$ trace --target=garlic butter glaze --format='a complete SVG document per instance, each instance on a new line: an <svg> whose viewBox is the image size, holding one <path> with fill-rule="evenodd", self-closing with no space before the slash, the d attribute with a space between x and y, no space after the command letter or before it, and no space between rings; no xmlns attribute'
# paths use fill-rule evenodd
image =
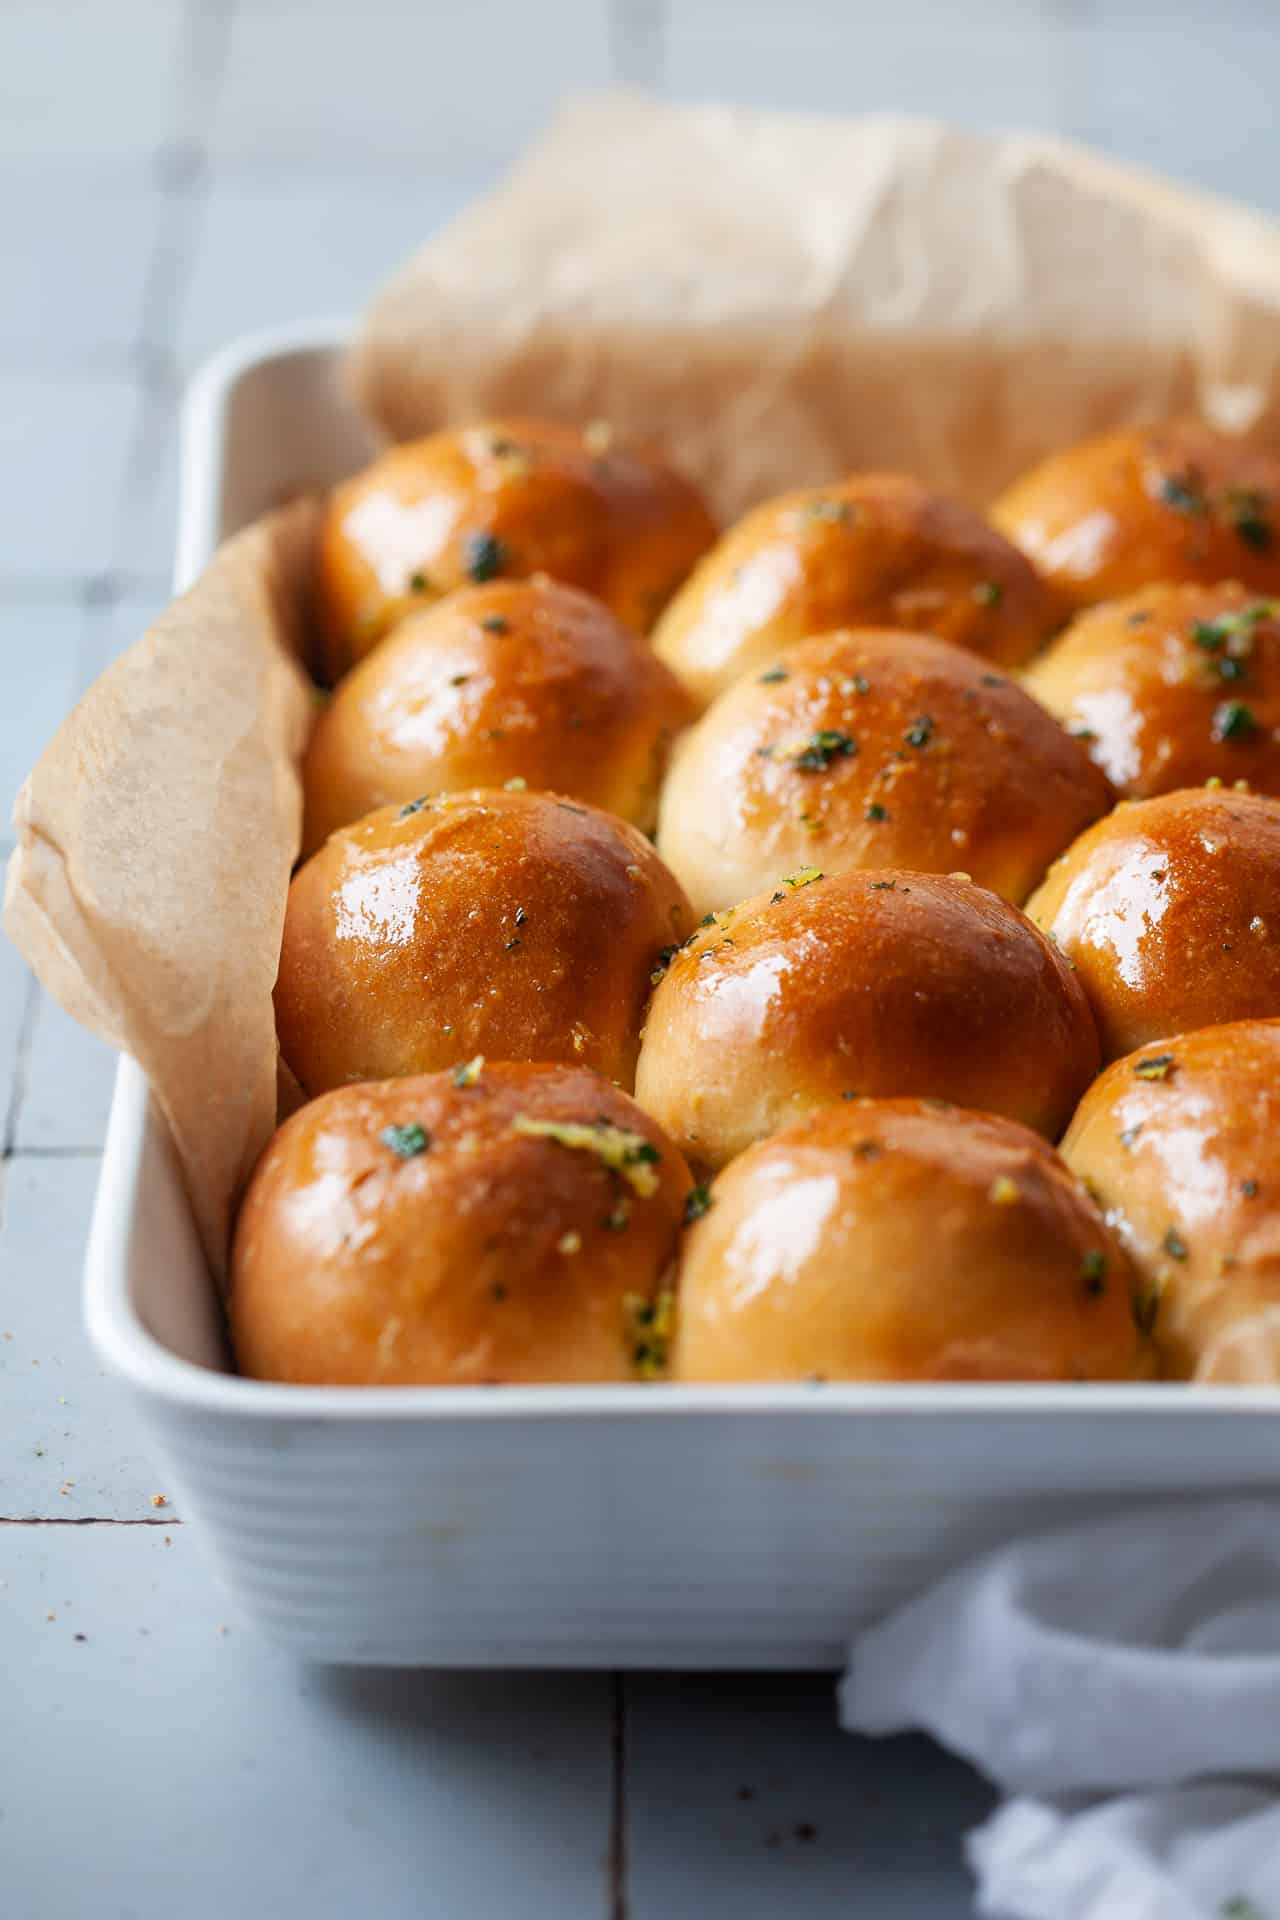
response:
<svg viewBox="0 0 1280 1920"><path fill-rule="evenodd" d="M832 633L791 647L769 668L745 676L718 698L679 745L663 794L657 846L690 895L695 911L721 910L767 886L778 874L814 862L830 873L861 867L896 867L945 872L959 868L1016 903L1026 898L1057 853L1111 804L1110 789L1085 752L1033 698L972 653L928 637L891 630Z"/></svg>
<svg viewBox="0 0 1280 1920"><path fill-rule="evenodd" d="M541 573L595 593L626 624L644 632L715 535L715 524L695 488L653 450L623 445L602 423L584 430L550 421L507 419L445 431L394 447L332 493L321 534L317 598L326 678L335 679L407 614L464 585Z"/></svg>
<svg viewBox="0 0 1280 1920"><path fill-rule="evenodd" d="M511 780L604 807L648 832L657 817L658 792L675 736L692 717L689 697L644 641L591 596L544 578L460 589L405 620L346 675L317 719L302 766L307 810L303 849L310 852L332 831L381 806L423 794L505 784Z"/></svg>
<svg viewBox="0 0 1280 1920"><path fill-rule="evenodd" d="M692 921L685 897L644 836L615 817L553 795L482 790L384 809L337 833L296 873L289 892L274 1003L283 1057L309 1096L348 1082L436 1070L475 1058L556 1061L586 1065L630 1087L650 981L664 950L684 937Z"/></svg>
<svg viewBox="0 0 1280 1920"><path fill-rule="evenodd" d="M1183 420L1106 433L1051 455L1007 490L990 510L993 523L1030 556L1066 608L1122 596L1146 584L1162 581L1214 583L1233 579L1260 593L1280 593L1280 461L1196 422Z"/></svg>
<svg viewBox="0 0 1280 1920"><path fill-rule="evenodd" d="M1143 1278L1142 1313L1168 1376L1274 1384L1280 1364L1280 1021L1243 1021L1205 1028L1151 1044L1115 1062L1087 1092L1063 1141L1063 1157L1096 1195Z"/></svg>
<svg viewBox="0 0 1280 1920"><path fill-rule="evenodd" d="M1106 1060L1171 1034L1232 1020L1280 1015L1280 801L1223 788L1203 787L1123 804L1089 829L1068 849L1027 904L1027 912L1071 962L1093 1009Z"/></svg>
<svg viewBox="0 0 1280 1920"><path fill-rule="evenodd" d="M829 1108L749 1149L714 1180L706 1212L688 1232L681 1268L673 1376L688 1383L764 1380L1095 1380L1132 1378L1150 1370L1133 1308L1137 1277L1094 1203L1042 1138L1006 1119L910 1099L862 1100Z"/></svg>
<svg viewBox="0 0 1280 1920"><path fill-rule="evenodd" d="M813 867L780 879L777 887L711 919L672 960L650 1006L637 1075L636 1095L694 1162L715 1167L819 1105L863 1095L927 1095L1010 1116L1056 1139L1098 1066L1097 1039L1084 994L1062 957L1019 911L964 877L873 869L824 878Z"/></svg>
<svg viewBox="0 0 1280 1920"><path fill-rule="evenodd" d="M659 1377L665 1368L670 1285L690 1176L677 1150L627 1097L589 1071L567 1066L498 1064L458 1078L448 1072L341 1088L308 1104L280 1128L258 1164L237 1226L229 1304L237 1361L248 1375L297 1383L371 1385L464 1385L530 1381L623 1381Z"/></svg>
<svg viewBox="0 0 1280 1920"><path fill-rule="evenodd" d="M1128 797L1146 797L1219 778L1228 784L1242 777L1257 791L1280 794L1280 602L1230 582L1218 585L1160 584L1082 612L1024 676L1024 685L1080 742L1117 790Z"/></svg>
<svg viewBox="0 0 1280 1920"><path fill-rule="evenodd" d="M1039 649L1056 621L1052 598L1023 554L968 506L932 492L906 474L872 473L782 496L757 507L720 539L671 603L654 633L656 651L704 705L741 675L774 666L791 644L836 628L893 627L930 633L1004 665L1020 665Z"/></svg>

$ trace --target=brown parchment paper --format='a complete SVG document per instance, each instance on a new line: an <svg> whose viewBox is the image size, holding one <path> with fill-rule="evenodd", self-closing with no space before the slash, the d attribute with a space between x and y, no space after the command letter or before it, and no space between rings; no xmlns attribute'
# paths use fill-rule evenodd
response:
<svg viewBox="0 0 1280 1920"><path fill-rule="evenodd" d="M74 1017L141 1062L164 1108L183 1164L203 1241L215 1273L224 1269L229 1218L235 1198L276 1120L277 1076L272 1000L289 873L300 841L301 794L296 765L309 722L313 696L296 659L317 509L304 502L259 523L225 545L193 588L99 679L64 724L19 793L14 813L18 844L7 873L5 926L46 986Z"/></svg>
<svg viewBox="0 0 1280 1920"><path fill-rule="evenodd" d="M353 367L362 404L398 439L465 417L507 410L607 418L623 432L655 432L730 517L764 494L864 466L903 466L980 501L1043 451L1115 422L1187 409L1280 442L1280 230L1255 214L1183 192L1046 137L974 135L926 121L871 118L849 122L665 106L621 94L569 108L495 196L472 207L419 253L371 303Z"/></svg>
<svg viewBox="0 0 1280 1920"><path fill-rule="evenodd" d="M1117 420L1189 407L1280 445L1280 232L1250 213L1198 198L1043 138L981 138L927 123L877 119L845 123L664 107L623 96L570 109L503 187L429 244L372 303L351 367L366 408L397 437L495 410L547 412L661 437L729 515L774 489L874 463L910 467L940 486L982 499L1040 451ZM19 795L5 922L46 986L77 1018L140 1060L170 1120L212 1266L222 1271L235 1198L276 1117L276 1051L271 1002L289 870L299 841L297 758L308 726L309 692L296 662L316 511L304 505L267 520L227 544L192 590L94 688L62 728Z"/></svg>

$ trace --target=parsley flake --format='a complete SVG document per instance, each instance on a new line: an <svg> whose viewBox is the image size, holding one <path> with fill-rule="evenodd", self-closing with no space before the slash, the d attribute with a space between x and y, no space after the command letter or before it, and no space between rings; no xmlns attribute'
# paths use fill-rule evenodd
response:
<svg viewBox="0 0 1280 1920"><path fill-rule="evenodd" d="M1140 1079L1152 1081L1164 1081L1176 1066L1176 1057L1171 1054L1159 1054L1136 1062L1133 1068L1134 1075Z"/></svg>
<svg viewBox="0 0 1280 1920"><path fill-rule="evenodd" d="M709 1185L696 1185L691 1188L686 1196L683 1215L685 1224L691 1224L706 1215L714 1203Z"/></svg>
<svg viewBox="0 0 1280 1920"><path fill-rule="evenodd" d="M491 532L479 531L467 535L463 543L463 559L465 568L471 580L477 584L481 584L499 575L506 564L507 556L503 543Z"/></svg>
<svg viewBox="0 0 1280 1920"><path fill-rule="evenodd" d="M406 1159L415 1157L428 1150L431 1144L431 1135L417 1122L400 1125L391 1125L382 1130L379 1138L394 1154Z"/></svg>
<svg viewBox="0 0 1280 1920"><path fill-rule="evenodd" d="M1213 721L1213 737L1220 742L1247 740L1256 733L1258 724L1252 709L1242 702L1229 701L1221 704L1215 711Z"/></svg>

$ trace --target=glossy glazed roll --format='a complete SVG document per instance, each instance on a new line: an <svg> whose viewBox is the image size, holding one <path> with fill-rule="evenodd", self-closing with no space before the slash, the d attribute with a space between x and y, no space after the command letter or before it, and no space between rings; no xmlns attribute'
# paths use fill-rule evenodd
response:
<svg viewBox="0 0 1280 1920"><path fill-rule="evenodd" d="M831 874L871 866L946 872L962 866L976 881L1019 903L1034 888L1057 853L1111 804L1107 784L1083 751L1033 699L970 652L917 634L864 631L832 634L796 645L771 667L745 677L721 694L681 743L663 794L658 840L660 853L688 891L696 912L720 910L775 883L782 874L812 861Z"/></svg>
<svg viewBox="0 0 1280 1920"><path fill-rule="evenodd" d="M672 1270L689 1183L688 1168L651 1119L608 1083L580 1067L491 1065L461 1086L447 1073L341 1088L307 1105L280 1128L255 1171L235 1235L229 1308L238 1365L251 1376L295 1383L361 1385L461 1385L545 1381L619 1381L658 1376L665 1370Z"/></svg>
<svg viewBox="0 0 1280 1920"><path fill-rule="evenodd" d="M1134 1314L1135 1276L1097 1208L1042 1138L1009 1120L916 1100L863 1100L823 1110L748 1150L714 1180L705 1211L687 1236L681 1270L673 1374L685 1382L786 1381L1106 1380L1132 1378L1149 1368Z"/></svg>
<svg viewBox="0 0 1280 1920"><path fill-rule="evenodd" d="M742 675L776 666L792 644L824 632L853 627L891 627L930 633L1004 665L1020 665L1039 649L1056 620L1050 597L1025 557L972 509L931 491L906 474L872 473L775 498L750 512L712 547L663 615L653 638L657 652L703 704Z"/></svg>
<svg viewBox="0 0 1280 1920"><path fill-rule="evenodd" d="M1280 602L1256 595L1235 582L1208 587L1194 584L1157 585L1081 613L1027 673L1023 684L1081 742L1118 791L1134 798L1197 785L1216 775L1228 783L1243 776L1256 791L1280 793Z"/></svg>
<svg viewBox="0 0 1280 1920"><path fill-rule="evenodd" d="M596 594L627 625L645 632L715 535L715 524L697 491L653 449L622 446L602 422L584 430L548 421L513 418L444 431L391 449L333 492L321 534L317 602L324 677L334 680L406 614L463 585L545 573Z"/></svg>
<svg viewBox="0 0 1280 1920"><path fill-rule="evenodd" d="M965 877L874 870L824 878L809 868L704 925L670 963L650 1006L637 1075L637 1097L697 1164L715 1167L818 1106L858 1096L926 1095L1010 1116L1056 1138L1098 1067L1097 1039L1083 993L1063 959L1019 911Z"/></svg>
<svg viewBox="0 0 1280 1920"><path fill-rule="evenodd" d="M1144 1280L1141 1316L1150 1329L1166 1375L1275 1384L1280 1378L1280 1023L1245 1021L1198 1030L1146 1047L1114 1063L1086 1094L1063 1142L1063 1156L1095 1192Z"/></svg>
<svg viewBox="0 0 1280 1920"><path fill-rule="evenodd" d="M1280 1016L1280 801L1228 789L1205 787L1122 804L1084 833L1055 865L1027 905L1028 914L1070 960L1094 1012L1106 1060L1165 1036L1237 1019Z"/></svg>
<svg viewBox="0 0 1280 1920"><path fill-rule="evenodd" d="M316 722L303 764L306 816L303 852L311 852L334 830L379 807L429 794L522 782L530 789L550 790L609 810L648 832L655 823L659 790L675 736L692 716L689 697L648 646L592 596L542 578L463 589L404 621L344 678Z"/></svg>
<svg viewBox="0 0 1280 1920"><path fill-rule="evenodd" d="M1125 595L1146 584L1161 581L1215 583L1237 579L1256 592L1280 593L1280 462L1196 422L1179 420L1146 427L1108 432L1051 455L1010 487L991 509L992 521L1032 559L1067 608Z"/></svg>
<svg viewBox="0 0 1280 1920"><path fill-rule="evenodd" d="M282 1055L308 1096L348 1082L420 1073L484 1058L570 1062L630 1086L650 980L664 949L685 936L692 918L681 890L640 833L608 814L551 795L487 790L381 810L334 835L295 875L289 893L274 1001Z"/></svg>

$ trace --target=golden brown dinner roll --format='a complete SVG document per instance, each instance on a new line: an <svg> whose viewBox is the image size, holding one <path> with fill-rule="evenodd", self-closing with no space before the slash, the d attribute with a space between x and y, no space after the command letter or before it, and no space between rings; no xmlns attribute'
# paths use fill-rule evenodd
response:
<svg viewBox="0 0 1280 1920"><path fill-rule="evenodd" d="M1085 832L1053 866L1026 911L1070 960L1092 1006L1107 1061L1167 1035L1231 1020L1280 1015L1280 800L1208 786L1125 803Z"/></svg>
<svg viewBox="0 0 1280 1920"><path fill-rule="evenodd" d="M970 652L923 636L867 631L834 633L793 646L778 664L745 677L721 694L680 746L662 798L658 850L689 893L696 912L723 909L809 861L831 872L890 866L943 872L962 866L977 882L1019 902L1035 886L1052 858L1111 803L1107 784L1080 748L1033 699Z"/></svg>
<svg viewBox="0 0 1280 1920"><path fill-rule="evenodd" d="M335 678L407 613L461 585L540 572L596 593L624 623L644 632L716 534L715 524L695 488L652 449L620 445L602 422L585 430L549 421L510 418L447 431L395 447L333 492L321 533L318 605L326 677Z"/></svg>
<svg viewBox="0 0 1280 1920"><path fill-rule="evenodd" d="M858 474L831 486L787 494L757 507L720 539L672 602L655 631L655 649L704 704L743 674L770 669L793 643L836 628L888 626L928 632L1005 665L1019 665L1039 649L1055 620L1051 598L1022 554L972 510L899 473Z"/></svg>
<svg viewBox="0 0 1280 1920"><path fill-rule="evenodd" d="M312 851L332 831L391 801L408 801L420 794L520 782L600 805L647 831L654 827L659 789L674 736L691 718L690 698L644 642L590 595L543 578L461 589L402 623L342 681L316 723L303 765L306 812L304 852Z"/></svg>
<svg viewBox="0 0 1280 1920"><path fill-rule="evenodd" d="M1115 786L1128 796L1143 797L1201 783L1215 775L1227 781L1243 776L1257 790L1280 793L1280 601L1261 598L1236 583L1211 586L1184 583L1156 585L1079 614L1065 632L1029 670L1023 683L1086 747Z"/></svg>
<svg viewBox="0 0 1280 1920"><path fill-rule="evenodd" d="M1280 1381L1280 1022L1244 1021L1195 1031L1140 1050L1114 1063L1085 1095L1063 1143L1063 1155L1095 1192L1144 1280L1141 1316L1152 1332L1165 1372L1179 1378Z"/></svg>
<svg viewBox="0 0 1280 1920"><path fill-rule="evenodd" d="M1198 422L1179 420L1146 427L1108 432L1050 456L1007 490L990 511L994 523L1030 556L1066 606L1076 607L1125 594L1151 582L1240 580L1256 592L1280 592L1280 462Z"/></svg>
<svg viewBox="0 0 1280 1920"><path fill-rule="evenodd" d="M1009 1120L912 1099L864 1100L825 1109L750 1149L717 1177L688 1236L681 1268L673 1376L688 1383L763 1380L1089 1380L1130 1378L1147 1368L1133 1309L1135 1276L1097 1208L1042 1138Z"/></svg>
<svg viewBox="0 0 1280 1920"><path fill-rule="evenodd" d="M564 1065L491 1065L461 1085L448 1073L350 1086L322 1096L284 1123L258 1165L241 1213L233 1250L230 1311L237 1361L246 1374L295 1383L460 1385L520 1381L624 1381L662 1372L671 1316L670 1276L691 1176L676 1149L630 1099L587 1070Z"/></svg>
<svg viewBox="0 0 1280 1920"><path fill-rule="evenodd" d="M670 963L650 1007L637 1074L637 1097L698 1164L716 1166L819 1105L861 1095L930 1095L1009 1115L1056 1138L1098 1066L1097 1040L1083 994L1063 959L1019 911L962 876L868 870L825 878L809 867L703 926Z"/></svg>
<svg viewBox="0 0 1280 1920"><path fill-rule="evenodd" d="M297 872L289 891L275 1001L279 1039L286 1061L309 1096L348 1082L434 1070L480 1057L577 1062L630 1086L646 996L663 950L682 938L692 921L685 896L642 835L615 817L551 795L484 790L384 809L337 833Z"/></svg>

